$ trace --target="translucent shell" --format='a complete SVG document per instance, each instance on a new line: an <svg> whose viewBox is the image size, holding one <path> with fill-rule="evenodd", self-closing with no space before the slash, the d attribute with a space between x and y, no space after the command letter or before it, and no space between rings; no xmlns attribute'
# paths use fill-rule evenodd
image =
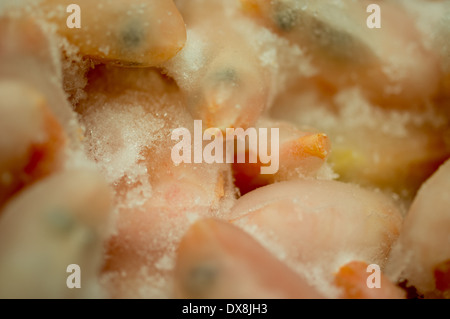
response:
<svg viewBox="0 0 450 319"><path fill-rule="evenodd" d="M211 219L200 220L192 226L183 238L178 249L177 260L175 270L175 286L177 297L184 298L322 298L324 297L303 278L296 274L285 265L276 259L250 236L238 228L225 222Z"/></svg>
<svg viewBox="0 0 450 319"><path fill-rule="evenodd" d="M108 221L110 209L110 190L101 178L90 170L74 170L51 176L27 188L5 206L0 219L0 257L2 261L0 269L0 279L2 283L0 290L2 298L78 298L99 297L98 276L102 260L101 256L103 241L108 230ZM66 285L67 274L66 269L69 264L78 264L82 270L82 289L68 289Z"/></svg>
<svg viewBox="0 0 450 319"><path fill-rule="evenodd" d="M60 1L50 0L44 0L40 7L44 12L44 18L56 23L58 32L79 48L81 54L92 58L114 63L124 66L144 67L157 65L171 58L182 49L186 40L186 33L184 21L172 0L141 0L125 1L107 0L95 1L83 0L76 2L81 11L81 28L68 28L66 23L70 15Z"/></svg>
<svg viewBox="0 0 450 319"><path fill-rule="evenodd" d="M232 222L250 233L275 255L302 274L309 274L309 278L320 272L320 278L329 284L322 283L324 287L332 287L332 274L349 261L358 260L377 264L383 269L392 245L400 233L402 218L396 206L386 196L365 190L353 185L330 181L305 180L299 181L282 182L260 188L249 193L239 199L233 208L229 217Z"/></svg>
<svg viewBox="0 0 450 319"><path fill-rule="evenodd" d="M50 111L46 99L40 93L21 82L7 81L0 81L0 133L3 137L0 141L0 206L2 206L8 198L26 186L54 172L62 166L62 157L66 140L66 135L60 124Z"/></svg>
<svg viewBox="0 0 450 319"><path fill-rule="evenodd" d="M382 18L382 27L378 29L369 29L365 23L370 14L365 11L371 1L359 1L355 3L331 4L327 1L285 0L268 1L264 0L242 0L243 10L260 23L268 27L281 36L307 50L314 64L320 69L316 79L331 92L347 87L358 86L371 101L384 107L407 109L437 94L439 87L439 61L438 56L426 48L421 41L421 35L410 16L395 3L383 3Z"/></svg>
<svg viewBox="0 0 450 319"><path fill-rule="evenodd" d="M394 280L407 280L409 285L416 287L421 293L431 297L438 295L448 297L449 289L449 270L448 263L450 259L450 213L449 209L450 201L448 194L450 187L450 164L448 160L423 185L416 196L405 220L402 232L396 245L391 254L387 272Z"/></svg>

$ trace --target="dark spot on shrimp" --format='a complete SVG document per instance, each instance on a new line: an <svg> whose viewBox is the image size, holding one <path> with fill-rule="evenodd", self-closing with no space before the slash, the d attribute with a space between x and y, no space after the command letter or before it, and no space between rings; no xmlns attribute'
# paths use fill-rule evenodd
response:
<svg viewBox="0 0 450 319"><path fill-rule="evenodd" d="M67 234L71 232L76 226L76 222L71 213L63 209L54 209L45 215L47 224L49 225L52 230L60 234Z"/></svg>
<svg viewBox="0 0 450 319"><path fill-rule="evenodd" d="M134 50L140 47L144 43L145 39L145 32L140 22L134 21L129 23L124 26L120 35L120 40L122 45L125 50Z"/></svg>
<svg viewBox="0 0 450 319"><path fill-rule="evenodd" d="M289 32L293 30L297 24L299 18L299 14L296 9L295 9L290 5L284 2L276 2L274 10L274 15L273 20L280 30L287 32Z"/></svg>
<svg viewBox="0 0 450 319"><path fill-rule="evenodd" d="M368 49L353 36L346 32L339 30L320 20L314 17L310 16L307 19L310 24L310 33L308 35L318 48L331 59L335 60L337 62L345 62L360 63L366 58Z"/></svg>
<svg viewBox="0 0 450 319"><path fill-rule="evenodd" d="M290 2L279 0L274 5L274 20L276 24L281 31L288 32L296 31L294 36L301 40L305 41L305 45L315 47L328 60L338 63L342 63L361 64L367 62L373 55L366 45L361 41L348 32L333 26L317 17L313 12L308 12L295 7Z"/></svg>
<svg viewBox="0 0 450 319"><path fill-rule="evenodd" d="M231 68L225 68L213 74L214 79L218 82L229 82L236 83L238 80L238 76L237 71Z"/></svg>
<svg viewBox="0 0 450 319"><path fill-rule="evenodd" d="M204 296L208 295L215 285L217 281L219 274L219 269L214 265L210 263L202 263L192 268L187 277L185 281L185 288L189 295L195 298Z"/></svg>

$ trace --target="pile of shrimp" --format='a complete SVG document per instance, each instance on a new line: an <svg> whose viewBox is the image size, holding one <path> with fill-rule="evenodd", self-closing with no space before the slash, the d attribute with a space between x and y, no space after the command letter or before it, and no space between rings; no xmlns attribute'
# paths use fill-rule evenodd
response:
<svg viewBox="0 0 450 319"><path fill-rule="evenodd" d="M81 28L68 28L67 1L47 0L7 0L0 3L0 298L450 298L450 38L450 1L392 0L379 2L381 29L366 26L368 0L118 0L76 0L81 10ZM279 170L273 174L261 174L261 163L174 163L171 159L173 130L182 127L192 131L195 120L202 120L203 128L279 128ZM68 287L68 265L79 265L81 288ZM381 270L377 280L368 269ZM250 156L253 149L248 148L239 155ZM370 277L379 283L373 288Z"/></svg>

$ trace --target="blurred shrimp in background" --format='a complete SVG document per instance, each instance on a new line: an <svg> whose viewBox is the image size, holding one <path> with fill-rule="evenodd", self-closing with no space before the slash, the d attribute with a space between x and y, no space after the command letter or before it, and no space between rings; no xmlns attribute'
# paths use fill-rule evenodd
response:
<svg viewBox="0 0 450 319"><path fill-rule="evenodd" d="M450 1L403 0L369 1L345 0L121 0L77 1L80 12L79 28L67 26L71 1L4 0L0 4L0 249L0 298L450 298L450 175ZM249 143L254 139L248 130L245 148L228 139L216 147L226 150L230 142L234 150L233 164L225 160L212 163L175 163L172 158L175 142L170 136L178 127L194 133L194 120L202 120L202 131L223 133L230 128L279 130L279 140L268 138L267 150L278 156L278 170L267 175L260 171L268 159ZM81 266L81 289L67 288L68 265ZM369 6L375 2L380 9L381 28L368 28ZM379 267L381 287L372 289L367 285L371 264ZM185 143L195 152L209 141L196 142L195 137Z"/></svg>

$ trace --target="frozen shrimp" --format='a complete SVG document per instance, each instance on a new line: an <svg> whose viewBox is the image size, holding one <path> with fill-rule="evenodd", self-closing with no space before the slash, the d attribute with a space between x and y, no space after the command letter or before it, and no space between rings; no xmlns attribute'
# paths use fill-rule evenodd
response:
<svg viewBox="0 0 450 319"><path fill-rule="evenodd" d="M402 216L396 205L383 195L365 190L353 185L332 181L305 180L301 181L281 182L258 189L240 198L231 211L229 218L233 223L248 231L273 253L289 265L304 274L312 270L321 272L320 276L332 286L332 274L349 261L358 260L377 265L383 268L392 245L398 236L401 228Z"/></svg>
<svg viewBox="0 0 450 319"><path fill-rule="evenodd" d="M43 11L43 18L56 24L58 33L66 38L73 44L79 48L81 54L95 59L126 66L135 66L142 67L158 65L174 56L183 48L186 38L185 25L181 16L172 0L150 0L116 1L108 0L96 1L82 0L77 2L81 12L81 23L80 28L69 28L66 24L69 14L65 10L71 2L67 1L43 0L38 9Z"/></svg>
<svg viewBox="0 0 450 319"><path fill-rule="evenodd" d="M45 97L34 89L20 82L3 80L0 84L0 129L2 137L0 141L0 207L4 204L12 195L31 183L44 177L61 168L62 164L64 145L66 141L66 136L60 124L50 111Z"/></svg>
<svg viewBox="0 0 450 319"><path fill-rule="evenodd" d="M229 223L212 219L204 219L192 225L180 243L177 253L177 261L175 269L175 286L177 297L184 298L303 298L324 298L321 294L303 278L294 272L274 257L249 235Z"/></svg>
<svg viewBox="0 0 450 319"><path fill-rule="evenodd" d="M23 16L14 18L3 15L0 19L0 80L14 81L33 90L43 98L49 110L64 130L70 142L70 149L79 149L79 143L82 137L81 130L72 107L68 101L62 85L63 77L61 70L61 56L54 39L46 34L46 29L34 19Z"/></svg>
<svg viewBox="0 0 450 319"><path fill-rule="evenodd" d="M110 191L103 179L93 172L86 170L75 170L53 175L27 188L5 206L0 219L0 257L2 261L0 268L0 295L4 298L82 298L103 296L97 282L102 261L101 257L103 242L108 231L108 223L110 208ZM81 289L68 289L66 281L69 275L66 270L70 264L76 264L82 268Z"/></svg>
<svg viewBox="0 0 450 319"><path fill-rule="evenodd" d="M90 155L115 191L116 231L108 240L102 277L102 282L111 297L173 297L172 285L175 250L182 235L196 218L211 216L221 209L229 207L228 201L233 202L234 196L229 167L223 165L211 166L207 164L175 164L171 158L172 147L177 143L170 139L173 130L180 128L192 129L193 120L183 103L182 97L176 85L153 69L131 69L100 65L89 74L88 98L77 107L87 131L86 144Z"/></svg>
<svg viewBox="0 0 450 319"><path fill-rule="evenodd" d="M334 4L326 1L284 0L271 1L267 0L242 0L242 7L249 15L281 36L307 50L319 72L314 78L332 94L340 89L356 86L360 87L366 97L382 107L407 109L421 107L423 102L437 94L439 87L439 59L432 51L425 48L420 34L410 16L400 7L392 3L382 2L382 28L369 29L365 22L369 15L365 9L372 3L368 1Z"/></svg>
<svg viewBox="0 0 450 319"><path fill-rule="evenodd" d="M421 187L405 219L402 232L390 256L387 272L394 280L407 280L407 284L414 287L421 293L428 297L438 296L450 298L450 284L450 213L449 209L450 199L448 195L450 187L450 161L447 161Z"/></svg>
<svg viewBox="0 0 450 319"><path fill-rule="evenodd" d="M353 261L341 267L335 275L335 285L341 288L341 298L350 299L404 299L406 295L405 291L398 286L394 284L383 274L380 275L379 286L370 288L366 282L372 278L368 278L368 264L364 262Z"/></svg>
<svg viewBox="0 0 450 319"><path fill-rule="evenodd" d="M270 75L262 66L258 59L256 50L247 40L245 35L241 34L240 29L229 23L229 19L224 12L229 2L215 1L201 2L200 8L195 6L198 1L180 1L179 4L181 12L185 18L188 30L188 37L186 46L182 52L173 59L164 65L168 74L176 80L186 98L188 108L194 118L203 120L207 127L216 127L223 130L232 127L239 127L246 128L252 126L268 106L271 92L271 80ZM221 30L219 34L207 26L213 22L217 29ZM214 16L210 14L211 10L215 12Z"/></svg>
<svg viewBox="0 0 450 319"><path fill-rule="evenodd" d="M279 157L278 161L279 165L277 173L271 174L262 174L261 169L262 163L258 155L257 149L246 148L244 156L239 153L239 147L237 150L234 163L232 164L235 183L239 188L242 196L243 195L254 189L279 181L306 178L313 178L319 176L326 178L330 178L330 176L321 176L321 169L326 170L326 161L330 154L331 146L327 135L313 130L306 132L299 130L296 126L286 122L263 119L256 122L256 129L267 129L269 133L273 127L279 130L279 139L274 146L271 142L273 140L268 135L268 150L273 155L277 152ZM240 155L245 159L245 163L240 163L237 159ZM256 158L256 163L251 163L249 159L253 157Z"/></svg>

